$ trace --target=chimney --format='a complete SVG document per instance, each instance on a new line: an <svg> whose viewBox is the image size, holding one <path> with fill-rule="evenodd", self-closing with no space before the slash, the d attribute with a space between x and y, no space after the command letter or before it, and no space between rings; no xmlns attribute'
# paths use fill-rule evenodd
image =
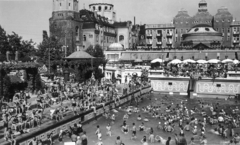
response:
<svg viewBox="0 0 240 145"><path fill-rule="evenodd" d="M134 27L135 25L136 19L134 15Z"/></svg>

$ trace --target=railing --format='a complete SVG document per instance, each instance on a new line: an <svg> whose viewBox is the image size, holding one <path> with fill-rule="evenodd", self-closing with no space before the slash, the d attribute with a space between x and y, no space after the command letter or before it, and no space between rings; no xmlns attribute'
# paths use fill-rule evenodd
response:
<svg viewBox="0 0 240 145"><path fill-rule="evenodd" d="M127 48L126 51L138 51L142 50L149 51L170 51L172 50L177 51L175 50L180 51L187 51L185 50L190 51L200 51L199 49L193 48L189 47L191 48L147 48L146 46L142 46L144 47L140 49L135 49ZM240 50L240 47L235 47L219 48L220 47L212 48L214 47L211 48L203 49L203 51L206 50L213 50L211 51L217 50L215 51L220 50L226 50L224 51L230 50L234 51L235 50ZM152 46L152 44L147 44L148 46Z"/></svg>
<svg viewBox="0 0 240 145"><path fill-rule="evenodd" d="M136 91L131 92L128 94L124 96L120 97L120 100L115 102L116 101L111 101L107 103L103 106L97 106L95 110L93 109L90 110L82 113L78 115L74 116L70 118L67 118L50 126L43 127L39 130L34 132L34 131L30 133L16 139L16 145L29 145L33 140L36 136L36 139L40 139L44 142L47 138L48 133L52 133L54 138L58 136L59 132L59 130L63 130L64 131L68 130L69 126L73 126L73 124L80 122L82 122L84 124L88 123L96 119L101 116L104 112L104 111L108 111L123 105L127 103L136 97L142 96L150 92L150 86L147 86L136 90L136 88L133 88L131 89ZM11 143L9 142L4 142L6 143L1 143L1 145L11 145Z"/></svg>
<svg viewBox="0 0 240 145"><path fill-rule="evenodd" d="M239 34L240 34L240 32L238 31L233 31L233 33L234 35Z"/></svg>

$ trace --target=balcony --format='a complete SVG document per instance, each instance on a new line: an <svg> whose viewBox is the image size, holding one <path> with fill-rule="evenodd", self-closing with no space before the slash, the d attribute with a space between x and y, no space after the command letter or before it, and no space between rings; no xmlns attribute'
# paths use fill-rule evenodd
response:
<svg viewBox="0 0 240 145"><path fill-rule="evenodd" d="M157 33L156 35L157 37L161 37L163 35L161 33Z"/></svg>
<svg viewBox="0 0 240 145"><path fill-rule="evenodd" d="M166 37L167 36L168 37L172 37L174 35L171 33L167 33Z"/></svg>
<svg viewBox="0 0 240 145"><path fill-rule="evenodd" d="M152 34L147 34L147 36L146 34L147 38L152 38Z"/></svg>
<svg viewBox="0 0 240 145"><path fill-rule="evenodd" d="M233 40L233 44L238 44L240 41L238 40Z"/></svg>
<svg viewBox="0 0 240 145"><path fill-rule="evenodd" d="M157 42L157 45L162 45L162 42Z"/></svg>
<svg viewBox="0 0 240 145"><path fill-rule="evenodd" d="M168 45L172 45L172 41L167 41L166 45L167 44Z"/></svg>
<svg viewBox="0 0 240 145"><path fill-rule="evenodd" d="M233 31L233 35L239 35L240 33L239 31Z"/></svg>

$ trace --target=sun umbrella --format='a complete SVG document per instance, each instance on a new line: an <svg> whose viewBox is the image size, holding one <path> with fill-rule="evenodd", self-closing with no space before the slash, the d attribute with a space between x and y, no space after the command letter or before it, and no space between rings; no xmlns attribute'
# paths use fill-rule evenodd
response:
<svg viewBox="0 0 240 145"><path fill-rule="evenodd" d="M170 64L177 64L182 63L182 61L178 59L175 59L171 61Z"/></svg>
<svg viewBox="0 0 240 145"><path fill-rule="evenodd" d="M235 64L239 64L240 63L238 59L237 61L236 59L232 62Z"/></svg>
<svg viewBox="0 0 240 145"><path fill-rule="evenodd" d="M182 62L184 63L195 63L197 62L191 59L187 59Z"/></svg>
<svg viewBox="0 0 240 145"><path fill-rule="evenodd" d="M221 62L223 63L232 63L234 61L231 59L226 59Z"/></svg>
<svg viewBox="0 0 240 145"><path fill-rule="evenodd" d="M219 61L221 60L216 59L212 59L207 62L214 64L221 62Z"/></svg>
<svg viewBox="0 0 240 145"><path fill-rule="evenodd" d="M204 64L208 63L208 61L204 60L198 60L197 63Z"/></svg>
<svg viewBox="0 0 240 145"><path fill-rule="evenodd" d="M163 60L158 58L153 60L152 59L151 63L156 63L157 62L161 63L165 61Z"/></svg>

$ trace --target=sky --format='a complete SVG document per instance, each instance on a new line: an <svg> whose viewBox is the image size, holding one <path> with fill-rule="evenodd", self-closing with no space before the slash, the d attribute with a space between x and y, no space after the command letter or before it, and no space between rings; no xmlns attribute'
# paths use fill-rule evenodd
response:
<svg viewBox="0 0 240 145"><path fill-rule="evenodd" d="M0 25L5 29L8 34L15 32L21 36L26 40L32 39L34 42L39 43L42 41L42 31L46 29L49 33L49 19L52 14L52 0L0 0ZM136 24L149 24L170 23L175 15L176 15L181 8L183 8L188 11L189 15L192 16L196 14L197 12L199 0L79 0L79 9L88 8L90 3L106 1L114 4L114 9L117 15L117 21L133 21L134 15L136 18ZM221 8L223 6L227 7L235 19L240 20L240 0L206 0L208 4L208 9L210 14L214 15L217 13L217 9Z"/></svg>

